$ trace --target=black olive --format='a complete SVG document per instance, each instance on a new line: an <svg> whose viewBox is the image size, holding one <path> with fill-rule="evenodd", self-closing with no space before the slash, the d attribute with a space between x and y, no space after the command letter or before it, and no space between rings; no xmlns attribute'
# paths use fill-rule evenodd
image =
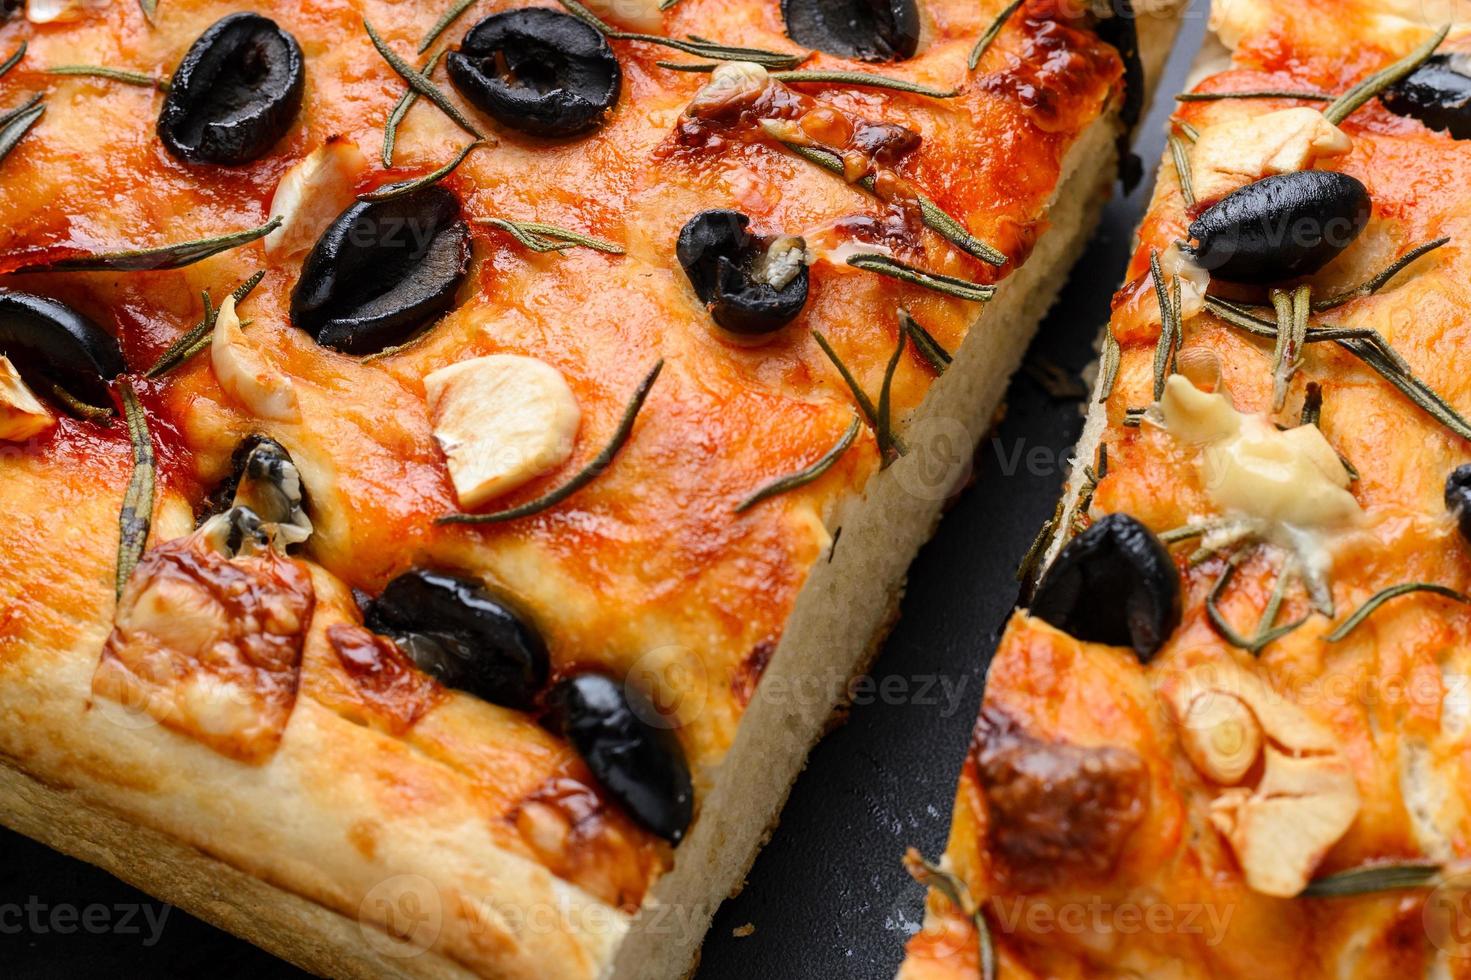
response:
<svg viewBox="0 0 1471 980"><path fill-rule="evenodd" d="M1036 589L1030 606L1030 613L1082 641L1132 647L1141 662L1147 663L1180 623L1181 602L1178 572L1162 542L1142 524L1126 514L1109 514L1075 537L1062 549Z"/></svg>
<svg viewBox="0 0 1471 980"><path fill-rule="evenodd" d="M169 152L187 161L230 165L247 163L261 156L286 134L298 113L302 100L305 76L302 52L295 38L270 19L253 13L235 13L216 22L193 43L173 74L157 123L157 132Z"/></svg>
<svg viewBox="0 0 1471 980"><path fill-rule="evenodd" d="M706 304L717 324L734 333L752 335L767 333L780 328L800 313L808 298L809 274L804 261L780 289L757 276L774 242L748 233L749 217L734 210L709 210L697 214L682 228L675 252L699 299ZM806 248L800 239L786 239L787 248Z"/></svg>
<svg viewBox="0 0 1471 980"><path fill-rule="evenodd" d="M523 8L491 15L478 22L465 36L459 50L448 54L446 61L449 78L462 96L505 126L539 137L573 137L596 128L619 99L622 76L618 61L603 34L571 14L544 8Z"/></svg>
<svg viewBox="0 0 1471 980"><path fill-rule="evenodd" d="M1238 283L1271 284L1316 272L1347 248L1365 228L1372 210L1367 188L1355 178L1339 172L1307 170L1266 177L1232 192L1199 216L1189 227L1189 234L1197 243L1190 248L1199 264L1221 279Z"/></svg>
<svg viewBox="0 0 1471 980"><path fill-rule="evenodd" d="M422 569L399 575L370 605L365 615L366 625L375 632L392 637L416 665L451 688L465 691L491 703L527 710L548 678L549 664L546 646L540 635L524 617L494 597L476 581Z"/></svg>
<svg viewBox="0 0 1471 980"><path fill-rule="evenodd" d="M8 355L24 375L34 374L86 403L101 407L112 404L107 383L125 370L125 363L117 341L89 318L57 300L0 288L0 354ZM47 385L36 385L44 395Z"/></svg>
<svg viewBox="0 0 1471 980"><path fill-rule="evenodd" d="M1460 533L1467 542L1471 544L1471 464L1464 464L1453 471L1447 479L1444 494L1445 503L1448 509L1457 520Z"/></svg>
<svg viewBox="0 0 1471 980"><path fill-rule="evenodd" d="M459 200L443 187L433 186L382 201L354 203L332 222L308 254L291 298L291 320L323 346L354 354L372 354L405 340L416 330L452 307L456 292L469 271L470 231L460 216Z"/></svg>
<svg viewBox="0 0 1471 980"><path fill-rule="evenodd" d="M1414 72L1381 94L1381 100L1385 107L1396 114L1417 119L1431 129L1448 131L1454 139L1471 139L1471 61L1465 54L1442 54L1430 58Z"/></svg>
<svg viewBox="0 0 1471 980"><path fill-rule="evenodd" d="M917 51L920 34L920 19L916 0L782 0L782 11L790 38L800 45L842 57L874 62L901 60L912 57Z"/></svg>
<svg viewBox="0 0 1471 980"><path fill-rule="evenodd" d="M1143 162L1131 148L1132 131L1141 118L1144 102L1146 79L1139 49L1137 19L1130 0L1114 0L1103 5L1108 16L1100 15L1093 29L1099 38L1115 48L1123 64L1123 101L1119 110L1119 118L1124 128L1117 138L1117 147L1119 154L1119 177L1126 193L1131 192L1143 178Z"/></svg>
<svg viewBox="0 0 1471 980"><path fill-rule="evenodd" d="M308 529L311 523L305 518L306 492L300 474L288 450L277 441L263 434L253 434L241 440L232 453L230 473L206 500L199 522L235 507L249 507L261 520L276 523L294 523Z"/></svg>
<svg viewBox="0 0 1471 980"><path fill-rule="evenodd" d="M643 693L600 674L584 673L560 682L547 697L553 719L606 791L628 810L637 823L668 841L679 843L693 818L693 792L688 767L679 741Z"/></svg>

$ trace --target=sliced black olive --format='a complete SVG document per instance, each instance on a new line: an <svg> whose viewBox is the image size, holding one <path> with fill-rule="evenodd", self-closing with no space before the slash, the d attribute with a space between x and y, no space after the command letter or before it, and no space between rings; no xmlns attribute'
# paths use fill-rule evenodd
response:
<svg viewBox="0 0 1471 980"><path fill-rule="evenodd" d="M842 57L874 62L901 60L912 57L917 51L920 34L920 19L916 0L782 0L782 11L790 38L800 45Z"/></svg>
<svg viewBox="0 0 1471 980"><path fill-rule="evenodd" d="M1109 514L1078 535L1062 549L1036 589L1029 612L1081 641L1132 647L1142 664L1148 662L1180 623L1181 603L1178 572L1162 542L1142 524L1126 514Z"/></svg>
<svg viewBox="0 0 1471 980"><path fill-rule="evenodd" d="M1124 127L1116 142L1119 158L1119 178L1126 193L1132 192L1144 176L1142 160L1132 149L1132 131L1141 118L1144 102L1146 79L1139 48L1136 16L1130 0L1112 0L1103 4L1094 28L1098 37L1115 48L1123 64L1123 102L1119 110L1119 118ZM1101 6L1094 3L1095 12Z"/></svg>
<svg viewBox="0 0 1471 980"><path fill-rule="evenodd" d="M417 329L451 309L456 291L469 271L470 231L460 216L459 199L442 187L430 186L414 192L380 201L354 203L331 223L308 255L291 298L291 319L296 326L312 335L319 344L351 354L371 354L406 340Z"/></svg>
<svg viewBox="0 0 1471 980"><path fill-rule="evenodd" d="M1460 533L1467 542L1471 544L1471 464L1464 464L1453 471L1447 479L1444 494L1445 503L1448 509L1457 520Z"/></svg>
<svg viewBox="0 0 1471 980"><path fill-rule="evenodd" d="M300 474L289 453L278 441L261 434L253 434L242 440L232 454L230 474L206 500L200 521L231 510L248 509L260 523L268 524L282 547L302 543L312 534L313 526L306 513L305 489Z"/></svg>
<svg viewBox="0 0 1471 980"><path fill-rule="evenodd" d="M253 13L236 13L219 20L196 39L173 74L157 124L158 135L170 152L184 160L230 165L247 163L265 154L290 128L301 106L305 77L302 52L295 38L270 19Z"/></svg>
<svg viewBox="0 0 1471 980"><path fill-rule="evenodd" d="M547 697L553 719L607 792L623 806L640 825L675 844L682 839L693 817L693 792L689 771L679 740L669 728L658 723L659 714L643 693L597 673L584 673L560 682Z"/></svg>
<svg viewBox="0 0 1471 980"><path fill-rule="evenodd" d="M603 34L583 21L564 12L539 7L513 10L487 16L468 31L458 51L449 53L446 60L449 78L461 95L503 125L532 135L555 138L579 135L596 128L619 99L622 78L619 63Z"/></svg>
<svg viewBox="0 0 1471 980"><path fill-rule="evenodd" d="M23 375L34 375L60 387L69 394L93 406L104 407L111 404L107 382L124 372L125 364L118 342L89 318L57 300L0 288L0 353L9 357ZM43 395L48 385L38 385Z"/></svg>
<svg viewBox="0 0 1471 980"><path fill-rule="evenodd" d="M1197 243L1190 248L1199 264L1219 278L1238 283L1267 284L1315 273L1348 247L1365 228L1372 210L1367 188L1354 177L1338 172L1307 170L1266 177L1231 193L1200 215L1188 228Z"/></svg>
<svg viewBox="0 0 1471 980"><path fill-rule="evenodd" d="M1396 114L1417 119L1431 129L1448 131L1454 139L1471 139L1471 58L1458 53L1436 55L1425 62L1414 72L1381 94L1381 100L1385 107Z"/></svg>
<svg viewBox="0 0 1471 980"><path fill-rule="evenodd" d="M465 691L491 703L526 710L547 680L549 665L547 650L542 637L524 617L491 595L479 582L429 570L415 570L396 577L370 605L364 617L368 628L394 639L415 664L451 688Z"/></svg>
<svg viewBox="0 0 1471 980"><path fill-rule="evenodd" d="M799 238L766 239L748 233L749 217L734 210L711 210L698 213L686 223L679 236L676 253L699 299L707 305L716 323L735 334L758 335L777 330L798 315L808 299L809 275L804 259L805 243Z"/></svg>

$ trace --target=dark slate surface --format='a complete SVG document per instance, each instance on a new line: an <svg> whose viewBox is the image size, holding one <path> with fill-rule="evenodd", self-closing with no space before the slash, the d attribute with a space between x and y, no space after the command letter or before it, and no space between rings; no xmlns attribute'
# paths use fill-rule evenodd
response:
<svg viewBox="0 0 1471 980"><path fill-rule="evenodd" d="M1068 453L1082 426L1078 402L1055 400L1024 374L1011 387L1005 421L976 455L976 484L957 502L913 568L901 617L846 722L818 746L791 796L776 834L760 856L742 893L721 909L705 944L698 980L748 980L753 977L891 980L905 940L920 922L922 893L899 866L907 844L933 856L942 851L956 776L981 695L983 668L1017 592L1012 572L1040 524L1050 515L1062 485ZM13 980L208 975L217 980L266 980L304 976L276 959L118 882L106 874L0 829L0 974ZM1148 199L1148 182L1129 197L1115 200L1030 352L1076 373L1092 360L1092 341L1127 259L1132 229ZM1179 90L1204 26L1201 12L1192 10L1160 91ZM1166 98L1143 125L1138 144L1148 172L1162 152ZM732 932L748 923L756 930L742 939Z"/></svg>

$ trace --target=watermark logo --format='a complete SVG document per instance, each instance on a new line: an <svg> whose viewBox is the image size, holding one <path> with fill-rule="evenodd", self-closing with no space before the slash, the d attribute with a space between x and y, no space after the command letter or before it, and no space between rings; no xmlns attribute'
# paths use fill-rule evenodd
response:
<svg viewBox="0 0 1471 980"><path fill-rule="evenodd" d="M443 924L443 904L438 890L430 880L421 875L401 874L383 880L368 891L360 904L358 919L360 931L364 940L371 948L385 957L406 959L418 956L433 946L439 937Z"/></svg>

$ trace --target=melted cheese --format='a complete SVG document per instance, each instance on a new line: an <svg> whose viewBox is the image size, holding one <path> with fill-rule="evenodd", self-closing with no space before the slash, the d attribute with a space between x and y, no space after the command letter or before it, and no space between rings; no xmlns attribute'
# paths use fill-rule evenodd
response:
<svg viewBox="0 0 1471 980"><path fill-rule="evenodd" d="M1272 524L1312 530L1339 528L1354 522L1362 513L1356 500L1347 490L1351 477L1317 426L1306 425L1279 431L1265 416L1239 413L1223 392L1205 393L1180 374L1170 376L1157 410L1164 428L1181 440L1201 446L1200 466L1203 482L1213 501L1226 511Z"/></svg>

